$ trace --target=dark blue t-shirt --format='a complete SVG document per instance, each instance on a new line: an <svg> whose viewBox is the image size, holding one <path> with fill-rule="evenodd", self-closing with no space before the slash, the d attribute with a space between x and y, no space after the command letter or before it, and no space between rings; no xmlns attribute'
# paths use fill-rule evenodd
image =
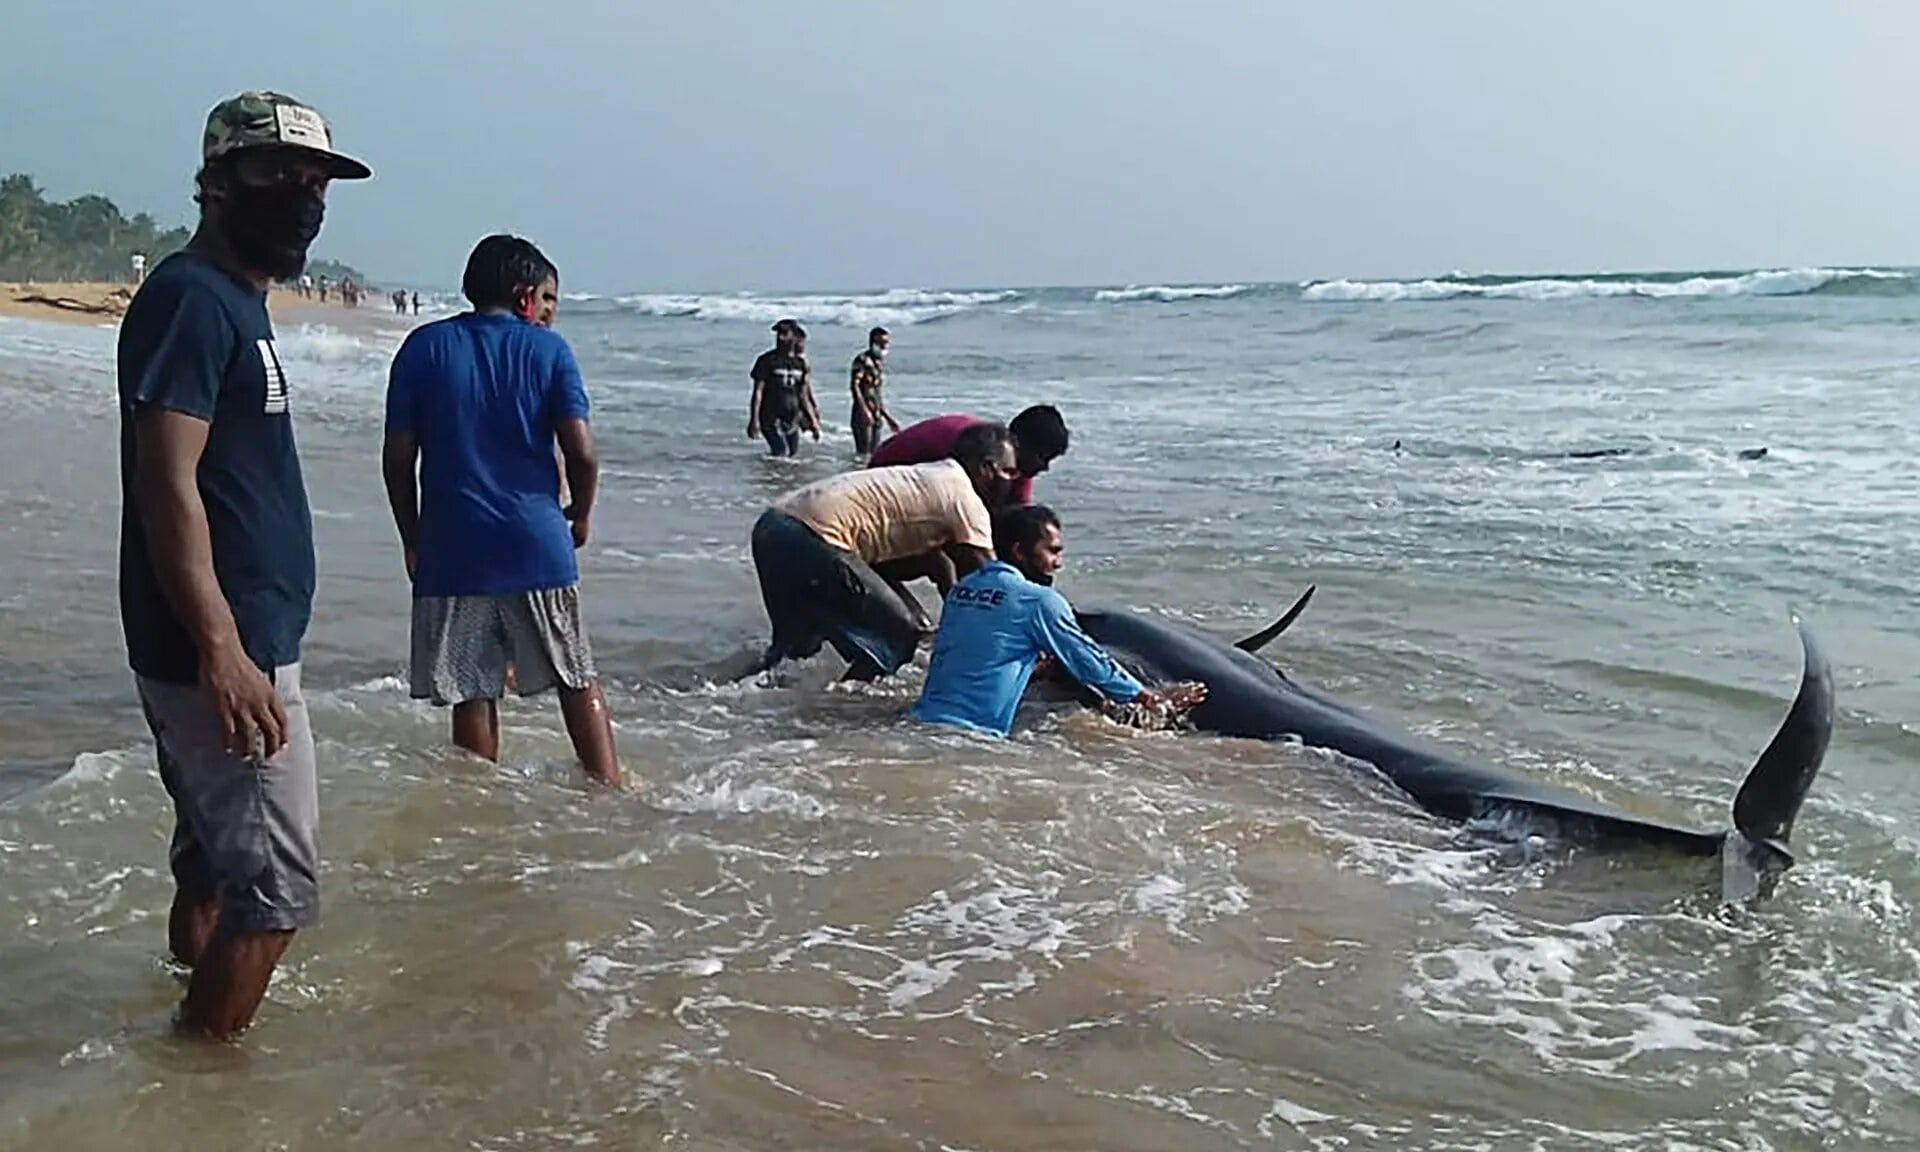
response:
<svg viewBox="0 0 1920 1152"><path fill-rule="evenodd" d="M564 587L579 580L570 528L560 508L555 429L564 419L588 419L589 406L581 375L566 340L557 333L508 314L468 313L421 326L407 337L391 366L386 405L386 429L411 434L420 446L420 514L414 596L505 595Z"/></svg>
<svg viewBox="0 0 1920 1152"><path fill-rule="evenodd" d="M122 499L119 598L130 664L139 675L170 682L191 683L198 674L199 653L156 576L134 492L137 458L135 416L145 408L168 409L210 422L208 439L197 470L198 489L206 511L215 575L233 614L244 651L265 670L298 661L316 587L312 521L292 428L287 377L277 352L264 294L192 252L172 254L151 271L136 293L120 326L118 341Z"/></svg>

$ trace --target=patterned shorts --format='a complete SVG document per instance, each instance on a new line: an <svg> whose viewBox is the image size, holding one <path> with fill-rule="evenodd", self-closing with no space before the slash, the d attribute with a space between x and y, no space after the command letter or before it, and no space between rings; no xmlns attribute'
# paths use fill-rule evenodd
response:
<svg viewBox="0 0 1920 1152"><path fill-rule="evenodd" d="M535 695L560 686L581 690L598 678L581 616L577 584L561 588L498 596L416 597L412 605L410 678L412 697L444 705L476 700L497 700L505 696L507 665L512 663L519 695Z"/></svg>

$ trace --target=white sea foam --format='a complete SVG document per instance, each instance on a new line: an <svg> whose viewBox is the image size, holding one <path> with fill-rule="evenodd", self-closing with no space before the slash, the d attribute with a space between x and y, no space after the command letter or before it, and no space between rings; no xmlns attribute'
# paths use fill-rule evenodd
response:
<svg viewBox="0 0 1920 1152"><path fill-rule="evenodd" d="M1338 280L1303 283L1300 296L1304 301L1333 302L1362 301L1389 302L1470 298L1545 301L1584 298L1639 297L1662 299L1746 296L1786 296L1808 294L1835 283L1853 280L1911 280L1907 273L1868 268L1858 269L1809 267L1758 271L1737 275L1700 275L1677 280L1586 278L1543 278L1485 282L1451 278L1372 281Z"/></svg>
<svg viewBox="0 0 1920 1152"><path fill-rule="evenodd" d="M645 315L706 320L768 322L789 316L801 321L855 327L911 325L1015 299L1020 294L1012 290L973 292L896 289L871 294L768 296L749 294L719 295L645 294L616 297L614 303Z"/></svg>
<svg viewBox="0 0 1920 1152"><path fill-rule="evenodd" d="M1105 302L1149 302L1170 303L1194 299L1230 298L1249 291L1252 286L1240 284L1207 286L1132 286L1122 289L1103 289L1095 292L1094 299Z"/></svg>

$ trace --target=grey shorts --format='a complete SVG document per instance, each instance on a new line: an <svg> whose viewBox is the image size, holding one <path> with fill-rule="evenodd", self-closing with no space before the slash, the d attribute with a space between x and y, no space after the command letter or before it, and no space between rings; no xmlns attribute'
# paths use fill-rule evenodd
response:
<svg viewBox="0 0 1920 1152"><path fill-rule="evenodd" d="M581 615L577 584L561 588L498 596L417 597L412 601L410 684L412 697L443 705L479 700L496 700L505 696L507 664L513 664L518 692L523 696L539 694L559 686L583 690L598 678Z"/></svg>
<svg viewBox="0 0 1920 1152"><path fill-rule="evenodd" d="M288 722L288 744L263 764L243 759L224 749L219 718L199 685L166 683L136 676L136 686L156 746L160 777L176 808L169 863L177 885L191 895L220 900L220 931L235 934L287 931L313 924L318 916L318 806L315 749L297 663L276 669L272 677Z"/></svg>

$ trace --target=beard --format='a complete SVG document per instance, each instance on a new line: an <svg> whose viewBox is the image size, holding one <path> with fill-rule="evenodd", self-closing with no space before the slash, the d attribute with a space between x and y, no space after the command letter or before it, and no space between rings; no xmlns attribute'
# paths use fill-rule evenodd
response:
<svg viewBox="0 0 1920 1152"><path fill-rule="evenodd" d="M1054 584L1053 574L1042 570L1037 566L1019 562L1016 566L1027 580L1035 584L1050 587Z"/></svg>
<svg viewBox="0 0 1920 1152"><path fill-rule="evenodd" d="M305 269L308 251L321 229L324 218L324 199L320 193L301 186L278 186L266 188L239 188L228 202L222 230L235 255L252 270L281 282L298 277Z"/></svg>

